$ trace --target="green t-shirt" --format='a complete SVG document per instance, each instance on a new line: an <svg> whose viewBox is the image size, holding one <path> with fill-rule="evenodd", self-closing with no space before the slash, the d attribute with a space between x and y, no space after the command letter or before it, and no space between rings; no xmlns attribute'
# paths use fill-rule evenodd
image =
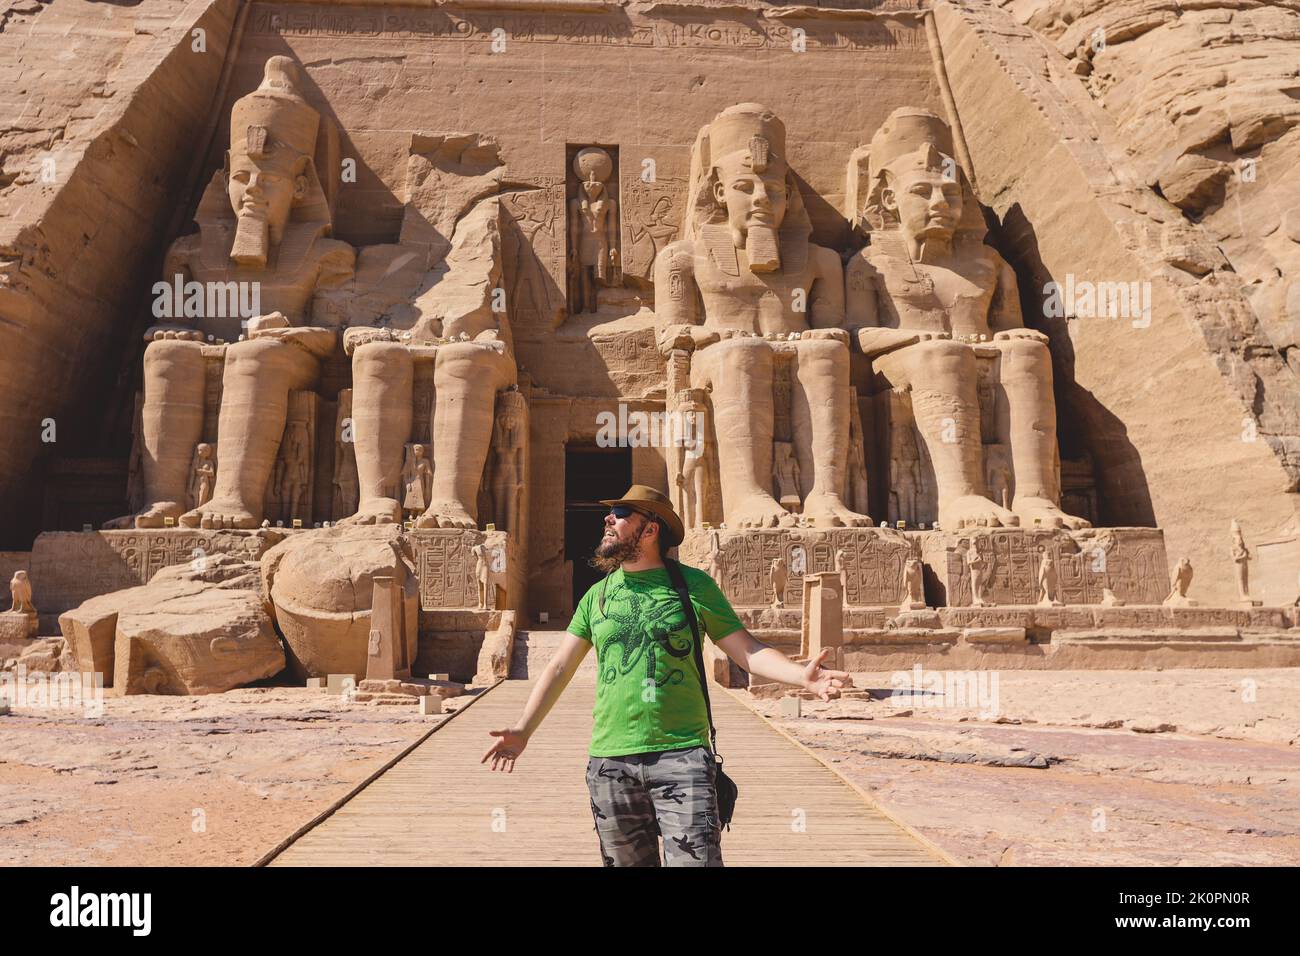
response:
<svg viewBox="0 0 1300 956"><path fill-rule="evenodd" d="M597 655L597 691L590 756L609 757L709 745L708 719L694 658L692 633L676 591L663 567L629 574L620 569L588 590L577 607L567 631L594 644ZM716 641L741 629L742 624L717 584L704 571L681 565L701 631ZM604 615L600 611L600 590L605 586Z"/></svg>

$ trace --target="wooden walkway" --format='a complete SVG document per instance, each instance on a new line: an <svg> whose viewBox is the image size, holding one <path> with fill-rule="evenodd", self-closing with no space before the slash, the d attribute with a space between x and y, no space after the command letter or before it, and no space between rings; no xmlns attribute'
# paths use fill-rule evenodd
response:
<svg viewBox="0 0 1300 956"><path fill-rule="evenodd" d="M399 865L434 866L599 866L600 858L584 779L595 686L579 672L510 774L491 772L478 761L491 742L487 730L507 726L517 719L533 681L504 681L485 694L272 860L270 865L311 866ZM866 797L800 745L779 732L737 699L716 685L711 688L721 749L741 794L731 831L722 832L726 865L943 865L950 861L871 804ZM792 824L803 821L802 833Z"/></svg>

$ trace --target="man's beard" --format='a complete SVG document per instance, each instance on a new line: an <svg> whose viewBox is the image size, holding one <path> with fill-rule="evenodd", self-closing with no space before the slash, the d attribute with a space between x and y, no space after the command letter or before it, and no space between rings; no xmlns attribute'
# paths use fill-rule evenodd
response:
<svg viewBox="0 0 1300 956"><path fill-rule="evenodd" d="M232 260L242 265L264 267L267 263L269 244L269 224L265 216L256 214L240 214L237 219L236 232L230 256Z"/></svg>
<svg viewBox="0 0 1300 956"><path fill-rule="evenodd" d="M627 541L615 538L607 540L602 538L589 562L590 566L606 574L611 573L619 568L624 562L636 559L640 552L640 538Z"/></svg>

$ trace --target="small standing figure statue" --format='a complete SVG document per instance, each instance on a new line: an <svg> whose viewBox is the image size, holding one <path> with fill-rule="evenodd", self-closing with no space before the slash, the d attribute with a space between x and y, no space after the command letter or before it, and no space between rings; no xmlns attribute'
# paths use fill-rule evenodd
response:
<svg viewBox="0 0 1300 956"><path fill-rule="evenodd" d="M977 539L971 538L965 554L965 562L969 570L969 574L971 590L971 604L975 607L983 607L988 606L984 596L984 586L986 582L987 561L979 550Z"/></svg>
<svg viewBox="0 0 1300 956"><path fill-rule="evenodd" d="M1249 583L1249 563L1252 558L1252 554L1246 544L1239 522L1235 519L1231 522L1230 529L1231 540L1230 545L1231 556L1236 566L1239 598L1242 602L1252 605L1256 603L1250 596Z"/></svg>
<svg viewBox="0 0 1300 956"><path fill-rule="evenodd" d="M191 508L199 508L211 500L215 474L215 464L212 458L212 449L209 443L199 443L196 447L193 462L190 492Z"/></svg>
<svg viewBox="0 0 1300 956"><path fill-rule="evenodd" d="M10 582L11 597L12 605L10 609L10 613L19 613L32 616L37 614L32 601L32 588L27 570L17 570Z"/></svg>
<svg viewBox="0 0 1300 956"><path fill-rule="evenodd" d="M286 428L281 453L281 465L279 493L283 516L286 520L301 517L300 508L309 482L309 441L303 421L291 421Z"/></svg>
<svg viewBox="0 0 1300 956"><path fill-rule="evenodd" d="M772 609L779 609L785 606L784 597L788 581L788 573L787 564L784 558L778 557L772 561L770 569L770 578L774 594Z"/></svg>
<svg viewBox="0 0 1300 956"><path fill-rule="evenodd" d="M476 560L477 602L477 607L483 609L487 607L489 566L488 547L481 543L470 549Z"/></svg>
<svg viewBox="0 0 1300 956"><path fill-rule="evenodd" d="M416 443L408 447L408 451L403 470L403 482L404 490L403 507L409 515L422 514L427 508L429 504L432 475L432 470L427 459L423 444Z"/></svg>
<svg viewBox="0 0 1300 956"><path fill-rule="evenodd" d="M1059 590L1059 574L1054 560L1050 552L1045 550L1038 570L1039 604L1046 606L1062 606Z"/></svg>
<svg viewBox="0 0 1300 956"><path fill-rule="evenodd" d="M588 147L578 152L574 159L573 168L580 182L579 195L569 203L569 302L571 312L595 313L598 309L597 286L618 286L622 282L617 244L617 201L608 195L608 182L613 172L613 161L606 151L597 147Z"/></svg>
<svg viewBox="0 0 1300 956"><path fill-rule="evenodd" d="M923 573L922 562L913 556L906 561L904 572L904 581L906 592L905 600L901 610L921 610L926 608L924 592Z"/></svg>
<svg viewBox="0 0 1300 956"><path fill-rule="evenodd" d="M777 441L774 445L773 468L773 485L780 504L789 513L798 514L802 506L800 496L800 470L791 442Z"/></svg>
<svg viewBox="0 0 1300 956"><path fill-rule="evenodd" d="M1174 573L1171 591L1163 602L1164 606L1181 607L1195 606L1195 602L1188 599L1188 590L1192 581L1194 571L1191 562L1186 556L1179 560Z"/></svg>

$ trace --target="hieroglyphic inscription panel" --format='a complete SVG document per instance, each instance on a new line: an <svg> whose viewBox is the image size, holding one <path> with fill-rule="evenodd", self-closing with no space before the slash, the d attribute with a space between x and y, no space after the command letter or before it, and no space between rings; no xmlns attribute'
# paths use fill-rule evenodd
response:
<svg viewBox="0 0 1300 956"><path fill-rule="evenodd" d="M903 574L907 559L914 554L912 545L903 534L888 529L848 528L823 531L799 529L689 531L680 551L684 563L713 572L725 594L737 607L770 605L774 599L771 572L773 561L780 558L785 560L787 580L784 599L787 606L800 606L802 575L835 570L836 554L840 554L845 580L846 604L852 606L887 606L900 604L905 596ZM715 560L710 557L715 535L721 557Z"/></svg>
<svg viewBox="0 0 1300 956"><path fill-rule="evenodd" d="M972 603L969 564L969 546L974 539L985 574L984 601L999 605L1037 604L1039 597L1038 572L1044 554L1051 554L1057 568L1061 600L1066 604L1101 604L1105 587L1126 604L1159 604L1168 592L1169 583L1163 535L1159 530L1142 528L1099 529L1071 532L1059 529L984 529L964 534L946 531L921 533L923 560L947 591L946 606L968 606Z"/></svg>
<svg viewBox="0 0 1300 956"><path fill-rule="evenodd" d="M50 532L39 535L33 547L31 575L41 597L41 611L48 613L61 613L94 596L145 584L161 569L220 553L236 555L250 561L257 561L265 550L284 536L273 531L217 531L194 529L160 529L87 532Z"/></svg>

